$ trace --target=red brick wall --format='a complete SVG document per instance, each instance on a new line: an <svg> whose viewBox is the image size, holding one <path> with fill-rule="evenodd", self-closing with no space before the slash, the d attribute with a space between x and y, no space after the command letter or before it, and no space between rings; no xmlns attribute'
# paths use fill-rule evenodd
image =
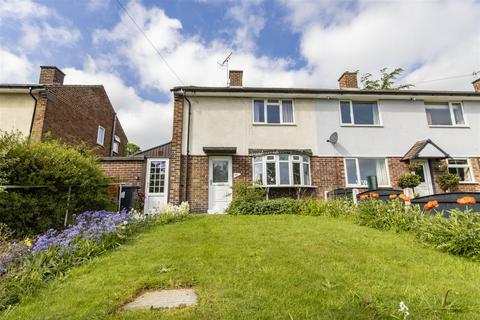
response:
<svg viewBox="0 0 480 320"><path fill-rule="evenodd" d="M400 189L397 183L398 178L410 172L408 168L408 164L409 163L400 161L402 159L400 158L387 158L390 177L390 181L393 188L395 188Z"/></svg>
<svg viewBox="0 0 480 320"><path fill-rule="evenodd" d="M323 157L313 156L310 158L311 166L311 173L312 185L317 186L316 193L316 197L320 198L324 198L325 191L330 191L337 188L341 188L345 187L345 174L344 163L343 158L337 157Z"/></svg>
<svg viewBox="0 0 480 320"><path fill-rule="evenodd" d="M357 73L355 72L344 72L338 80L340 89L345 89L358 88Z"/></svg>
<svg viewBox="0 0 480 320"><path fill-rule="evenodd" d="M184 101L183 96L175 95L174 98L173 127L171 147L170 169L169 176L169 202L175 204L179 204L182 200L183 181L182 176L184 177L185 167L182 171L182 155L181 157L182 148L183 115Z"/></svg>
<svg viewBox="0 0 480 320"><path fill-rule="evenodd" d="M106 175L112 178L114 183L124 183L128 185L133 185L137 186L144 187L144 181L145 160L134 160L130 161L118 160L101 160L101 166L103 170Z"/></svg>
<svg viewBox="0 0 480 320"><path fill-rule="evenodd" d="M111 105L103 86L94 86L55 85L51 86L47 86L47 93L42 95L38 101L32 133L32 138L37 139L44 136L47 132L51 133L53 137L59 139L63 142L69 144L76 144L83 143L88 147L94 150L94 153L100 156L110 156L110 151L113 126L114 109ZM116 131L116 135L120 137L121 141L118 155L124 155L127 138L118 119L117 118ZM105 128L105 137L104 146L97 145L96 141L98 128L99 125Z"/></svg>

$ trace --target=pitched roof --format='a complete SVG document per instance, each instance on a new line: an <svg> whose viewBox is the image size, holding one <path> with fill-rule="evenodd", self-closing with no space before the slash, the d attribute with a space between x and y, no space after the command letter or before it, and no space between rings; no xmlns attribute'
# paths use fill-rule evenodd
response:
<svg viewBox="0 0 480 320"><path fill-rule="evenodd" d="M438 158L436 159L448 158L449 156L447 153L429 139L417 141L407 152L400 161L407 161L422 158L426 159L429 158ZM428 147L432 147L431 151L435 151L439 153L435 155L431 153L428 155L422 155L422 151L426 150Z"/></svg>

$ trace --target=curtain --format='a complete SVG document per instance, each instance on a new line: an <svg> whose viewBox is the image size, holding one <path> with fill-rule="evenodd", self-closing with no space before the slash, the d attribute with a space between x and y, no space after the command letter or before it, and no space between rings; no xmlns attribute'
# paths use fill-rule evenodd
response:
<svg viewBox="0 0 480 320"><path fill-rule="evenodd" d="M386 166L386 160L384 159L377 159L376 164L377 162L376 169L376 173L378 185L388 185L388 176Z"/></svg>
<svg viewBox="0 0 480 320"><path fill-rule="evenodd" d="M293 108L292 101L282 101L282 111L283 123L293 123Z"/></svg>

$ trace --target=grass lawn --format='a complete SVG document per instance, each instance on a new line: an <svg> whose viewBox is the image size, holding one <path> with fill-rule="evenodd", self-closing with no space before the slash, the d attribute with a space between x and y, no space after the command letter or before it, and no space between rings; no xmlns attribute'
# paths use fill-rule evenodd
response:
<svg viewBox="0 0 480 320"><path fill-rule="evenodd" d="M418 244L410 235L379 231L358 226L348 221L319 217L297 216L197 216L185 222L153 228L121 248L95 259L92 263L75 269L64 278L53 281L35 297L24 301L14 309L0 316L9 319L264 319L392 319L391 314L401 318L397 312L400 300L410 308L411 316L407 319L480 319L480 264L435 251ZM197 306L174 310L157 310L118 312L117 309L143 288L169 288L190 286L196 287L200 302ZM447 300L443 302L446 291L450 290Z"/></svg>

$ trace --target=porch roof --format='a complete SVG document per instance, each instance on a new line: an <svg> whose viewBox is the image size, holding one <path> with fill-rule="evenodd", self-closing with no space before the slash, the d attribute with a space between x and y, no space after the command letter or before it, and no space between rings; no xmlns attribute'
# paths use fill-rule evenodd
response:
<svg viewBox="0 0 480 320"><path fill-rule="evenodd" d="M431 140L427 139L425 140L417 141L407 152L400 161L406 161L418 159L442 159L449 158L449 155L442 149Z"/></svg>

